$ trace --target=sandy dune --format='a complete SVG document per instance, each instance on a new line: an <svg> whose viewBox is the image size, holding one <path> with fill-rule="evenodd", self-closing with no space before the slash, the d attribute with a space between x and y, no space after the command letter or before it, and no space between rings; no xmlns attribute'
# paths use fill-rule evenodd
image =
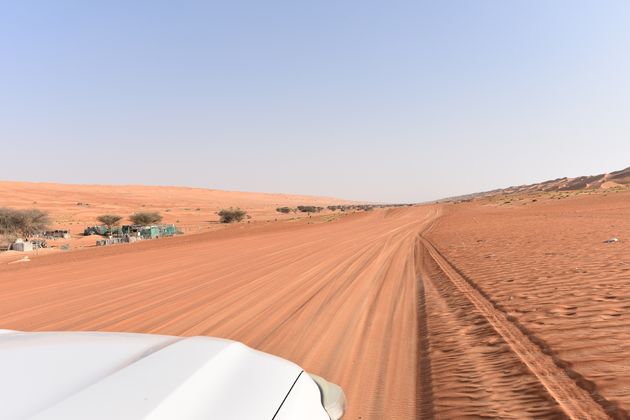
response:
<svg viewBox="0 0 630 420"><path fill-rule="evenodd" d="M614 189L625 190L630 190L630 167L625 169L597 175L575 177L571 178L565 177L532 184L514 186L487 191L468 194L461 196L447 198L439 201L449 201L449 202L499 196L505 198L512 196L521 196L526 194L535 195L542 195L546 193L580 192L596 192L599 190Z"/></svg>
<svg viewBox="0 0 630 420"><path fill-rule="evenodd" d="M630 242L625 236L630 230L630 193L622 192L604 193L554 196L543 199L515 198L508 205L490 199L467 203L378 210L332 219L320 217L293 222L242 224L220 231L125 245L32 257L30 262L0 265L0 327L27 330L96 330L222 336L289 359L343 386L349 401L348 419L476 418L626 418L630 405L629 334L623 313L630 307ZM611 244L602 242L614 235L622 240Z"/></svg>
<svg viewBox="0 0 630 420"><path fill-rule="evenodd" d="M254 220L282 219L295 216L278 214L275 209L282 206L312 205L323 206L350 202L334 198L298 195L239 192L183 187L170 187L127 185L80 185L0 181L0 207L30 208L34 207L50 212L55 228L69 229L72 233L81 233L86 226L98 224L96 217L101 214L118 214L124 217L139 211L156 211L162 214L165 223L176 223L184 232L193 233L216 229L216 225L209 223L219 221L216 213L219 209L231 206L245 208Z"/></svg>

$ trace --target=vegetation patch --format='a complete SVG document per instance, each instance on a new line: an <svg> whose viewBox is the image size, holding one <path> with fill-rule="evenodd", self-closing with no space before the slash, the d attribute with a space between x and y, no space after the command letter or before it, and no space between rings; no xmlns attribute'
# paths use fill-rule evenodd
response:
<svg viewBox="0 0 630 420"><path fill-rule="evenodd" d="M146 226L158 223L162 221L162 216L157 212L137 212L130 216L130 220L133 224Z"/></svg>
<svg viewBox="0 0 630 420"><path fill-rule="evenodd" d="M247 213L243 209L230 207L229 209L221 209L217 214L219 215L221 223L233 223L242 221L246 217Z"/></svg>

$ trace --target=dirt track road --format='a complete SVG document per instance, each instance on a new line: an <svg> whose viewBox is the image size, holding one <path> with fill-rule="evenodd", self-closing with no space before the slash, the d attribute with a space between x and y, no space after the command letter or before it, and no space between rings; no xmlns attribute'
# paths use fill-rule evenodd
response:
<svg viewBox="0 0 630 420"><path fill-rule="evenodd" d="M455 273L445 260L421 234L439 215L440 207L427 206L370 212L320 224L270 224L264 229L207 234L44 257L19 267L4 268L0 272L0 327L21 330L95 330L219 336L242 341L250 346L294 361L309 370L343 386L350 405L345 419L457 418L483 415L507 418L597 418L606 417L603 405L581 388L489 301Z"/></svg>
<svg viewBox="0 0 630 420"><path fill-rule="evenodd" d="M295 361L308 370L341 384L346 392L350 407L347 418L414 418L416 410L417 286L412 250L418 233L436 214L435 208L382 210L324 224L295 226L287 230L213 240L211 235L200 235L183 246L165 247L166 240L142 250L127 245L125 254L97 256L97 252L66 254L63 262L56 256L54 263L0 272L0 318L2 327L21 330L97 330L143 332L182 335L211 335L239 340L251 346Z"/></svg>

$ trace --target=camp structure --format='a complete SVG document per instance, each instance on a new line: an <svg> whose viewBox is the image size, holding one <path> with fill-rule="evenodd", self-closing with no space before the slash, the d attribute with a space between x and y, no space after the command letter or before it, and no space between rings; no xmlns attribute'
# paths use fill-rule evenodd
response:
<svg viewBox="0 0 630 420"><path fill-rule="evenodd" d="M105 236L122 236L123 232L121 227L113 227L111 234L109 230L106 225L98 225L96 226L90 226L84 229L84 236L96 235Z"/></svg>
<svg viewBox="0 0 630 420"><path fill-rule="evenodd" d="M149 226L137 225L124 225L121 227L116 227L111 238L101 240L97 240L97 245L101 246L122 243L127 243L150 239L156 239L162 237L168 237L173 236L178 233L177 227L172 224L167 224L163 225L153 225ZM104 236L105 234L96 233ZM98 233L103 230L97 230Z"/></svg>
<svg viewBox="0 0 630 420"><path fill-rule="evenodd" d="M126 225L122 226L122 233L124 236L135 237L140 237L144 239L155 239L161 237L167 237L175 235L177 231L176 225L168 224L166 225L153 225L149 226L135 225Z"/></svg>
<svg viewBox="0 0 630 420"><path fill-rule="evenodd" d="M48 239L70 239L71 237L70 232L67 230L53 230L49 231L45 231L43 236Z"/></svg>
<svg viewBox="0 0 630 420"><path fill-rule="evenodd" d="M29 251L33 251L33 245L32 243L28 241L24 241L23 239L16 239L14 243L11 245L11 249L15 251L25 252Z"/></svg>

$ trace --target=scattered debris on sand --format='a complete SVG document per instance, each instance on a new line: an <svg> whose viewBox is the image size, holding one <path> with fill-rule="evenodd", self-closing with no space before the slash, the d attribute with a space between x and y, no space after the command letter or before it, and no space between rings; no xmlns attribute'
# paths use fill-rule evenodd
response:
<svg viewBox="0 0 630 420"><path fill-rule="evenodd" d="M20 263L25 262L29 262L30 260L31 259L27 256L24 256L24 257L18 260L15 260L8 263L9 264Z"/></svg>

